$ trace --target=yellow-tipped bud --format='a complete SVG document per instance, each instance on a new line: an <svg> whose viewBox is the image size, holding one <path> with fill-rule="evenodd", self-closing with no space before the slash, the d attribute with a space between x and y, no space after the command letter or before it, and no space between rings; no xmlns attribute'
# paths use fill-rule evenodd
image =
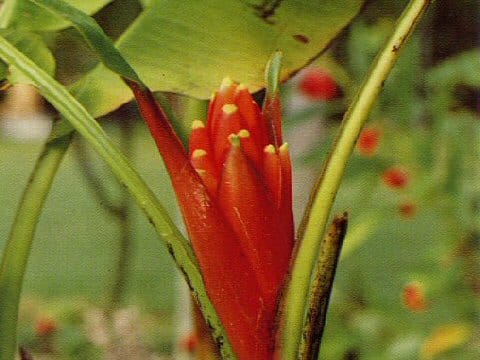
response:
<svg viewBox="0 0 480 360"><path fill-rule="evenodd" d="M282 153L287 153L289 150L289 144L285 142L285 143L282 144L279 148L279 152Z"/></svg>
<svg viewBox="0 0 480 360"><path fill-rule="evenodd" d="M204 128L205 126L204 122L200 120L195 120L193 121L191 126L192 130L200 128Z"/></svg>
<svg viewBox="0 0 480 360"><path fill-rule="evenodd" d="M248 138L250 137L250 133L249 131L245 129L241 129L238 133L237 135L241 138Z"/></svg>
<svg viewBox="0 0 480 360"><path fill-rule="evenodd" d="M223 78L223 79L221 83L221 89L227 88L228 87L232 85L233 83L232 79L230 77L227 77Z"/></svg>
<svg viewBox="0 0 480 360"><path fill-rule="evenodd" d="M234 113L238 111L238 109L237 105L233 104L225 104L224 106L223 104L222 110L225 114L229 115Z"/></svg>
<svg viewBox="0 0 480 360"><path fill-rule="evenodd" d="M238 147L241 145L240 141L240 137L236 134L231 133L228 137L229 140L233 146Z"/></svg>
<svg viewBox="0 0 480 360"><path fill-rule="evenodd" d="M274 145L270 144L266 146L265 145L264 151L265 153L274 154L276 153L276 150Z"/></svg>
<svg viewBox="0 0 480 360"><path fill-rule="evenodd" d="M207 155L207 152L203 149L195 149L192 153L191 157L193 158L191 159L196 159Z"/></svg>

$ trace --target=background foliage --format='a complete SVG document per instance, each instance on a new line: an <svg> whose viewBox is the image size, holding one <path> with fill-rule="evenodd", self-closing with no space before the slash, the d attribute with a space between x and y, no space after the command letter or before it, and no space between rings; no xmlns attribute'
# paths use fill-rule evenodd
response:
<svg viewBox="0 0 480 360"><path fill-rule="evenodd" d="M365 157L359 152L352 158L335 209L350 211L351 223L334 291L322 355L326 359L476 359L480 356L479 331L479 189L480 162L478 114L480 52L476 35L466 29L478 29L478 7L472 1L439 1L429 14L429 18L410 43L385 87L368 126L380 130L380 144L375 156ZM175 1L114 1L74 3L95 16L145 81L156 90L167 90L206 98L226 74L257 89L262 85L264 63L274 48L286 49L285 78L307 64L360 9L361 1L335 2L290 2L296 6L281 6L275 17L262 20L257 5L269 6L272 2L212 1L209 8L196 1L184 10ZM105 348L86 331L93 308L107 307L118 249L118 228L112 216L99 204L73 158L73 147L62 166L41 218L25 282L19 343L50 358L81 359L102 358ZM359 16L314 65L330 71L344 95L331 102L311 101L297 88L302 72L283 88L287 136L295 153L296 214L299 219L309 183L320 166L338 128L338 121L405 2L369 1ZM1 31L39 64L66 83L96 117L110 113L131 98L117 77L98 64L75 31L23 0L4 2L0 23L9 29ZM133 208L132 247L126 293L120 305L137 307L136 326L146 334L138 341L151 353L170 354L178 341L173 335L174 311L177 303L173 264L144 217ZM127 127L132 137L131 159L174 216L177 212L166 174L142 123L124 120L138 118L134 107L126 105L100 120L114 137L121 139L119 125ZM0 239L6 239L16 204L39 149L39 143L19 143L5 136L0 139L0 204ZM413 281L423 284L427 306L422 312L407 308L403 299L404 287ZM394 190L383 183L382 174L392 166L403 166L410 178L406 187ZM121 199L121 191L101 161L91 154L95 171L113 199ZM40 319L54 319L58 328L49 336L38 333ZM406 216L398 207L406 203L414 205L415 213ZM173 97L178 113L184 112L184 98ZM163 32L172 25L179 26L180 32ZM17 76L4 70L11 80Z"/></svg>

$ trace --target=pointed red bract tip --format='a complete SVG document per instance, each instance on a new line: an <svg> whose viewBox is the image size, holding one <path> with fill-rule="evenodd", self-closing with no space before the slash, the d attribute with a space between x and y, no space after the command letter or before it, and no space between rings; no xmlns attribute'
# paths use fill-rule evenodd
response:
<svg viewBox="0 0 480 360"><path fill-rule="evenodd" d="M264 148L263 160L264 178L270 193L270 197L271 197L274 203L276 208L279 209L280 207L282 196L282 173L280 159L278 155L277 151L274 145L270 144Z"/></svg>

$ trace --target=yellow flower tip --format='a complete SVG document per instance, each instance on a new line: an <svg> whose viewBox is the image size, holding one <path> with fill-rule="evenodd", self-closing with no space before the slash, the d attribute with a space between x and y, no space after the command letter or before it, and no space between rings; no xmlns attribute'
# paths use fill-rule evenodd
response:
<svg viewBox="0 0 480 360"><path fill-rule="evenodd" d="M238 133L237 135L241 138L248 138L250 137L250 133L249 131L245 129L241 129Z"/></svg>
<svg viewBox="0 0 480 360"><path fill-rule="evenodd" d="M210 96L210 101L213 101L217 95L217 92L212 92Z"/></svg>
<svg viewBox="0 0 480 360"><path fill-rule="evenodd" d="M232 145L232 146L236 147L240 147L240 136L232 133L228 137L229 140Z"/></svg>
<svg viewBox="0 0 480 360"><path fill-rule="evenodd" d="M225 114L229 115L233 114L238 111L238 107L234 104L230 104L232 103L223 105L222 110Z"/></svg>
<svg viewBox="0 0 480 360"><path fill-rule="evenodd" d="M196 159L207 155L207 152L203 149L195 149L192 153L191 157L193 158L191 159Z"/></svg>
<svg viewBox="0 0 480 360"><path fill-rule="evenodd" d="M223 89L230 87L233 83L232 79L230 77L226 77L222 80L220 88Z"/></svg>
<svg viewBox="0 0 480 360"><path fill-rule="evenodd" d="M276 152L275 146L271 144L270 144L266 146L265 145L264 152L264 153L271 154L275 154Z"/></svg>
<svg viewBox="0 0 480 360"><path fill-rule="evenodd" d="M204 169L195 169L197 173L201 176L206 174L206 170Z"/></svg>
<svg viewBox="0 0 480 360"><path fill-rule="evenodd" d="M241 83L237 86L237 90L240 91L246 89L248 90L248 88L245 84Z"/></svg>
<svg viewBox="0 0 480 360"><path fill-rule="evenodd" d="M192 122L191 129L194 130L200 128L204 128L205 126L204 122L200 120L195 120Z"/></svg>
<svg viewBox="0 0 480 360"><path fill-rule="evenodd" d="M285 142L285 143L282 144L279 148L279 152L282 153L287 153L289 150L289 144Z"/></svg>

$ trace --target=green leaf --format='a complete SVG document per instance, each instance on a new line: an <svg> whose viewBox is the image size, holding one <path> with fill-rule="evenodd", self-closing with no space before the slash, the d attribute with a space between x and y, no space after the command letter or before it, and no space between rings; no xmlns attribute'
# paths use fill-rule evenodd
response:
<svg viewBox="0 0 480 360"><path fill-rule="evenodd" d="M8 73L8 65L3 62L0 62L0 81L4 81L7 77Z"/></svg>
<svg viewBox="0 0 480 360"><path fill-rule="evenodd" d="M358 248L362 246L365 241L374 233L383 214L377 213L373 213L369 212L358 216L353 224L349 224L349 230L347 235L343 246L341 255L342 259L347 257L351 254L355 252Z"/></svg>
<svg viewBox="0 0 480 360"><path fill-rule="evenodd" d="M478 70L480 67L480 52L477 48L460 54L446 60L441 63L428 72L427 77L427 83L430 88L441 88L447 91L451 91L451 86L458 84L463 84L475 87L480 87L480 73Z"/></svg>
<svg viewBox="0 0 480 360"><path fill-rule="evenodd" d="M278 95L280 79L281 70L282 62L282 53L277 51L272 55L267 64L265 72L266 92L266 97L272 99Z"/></svg>
<svg viewBox="0 0 480 360"><path fill-rule="evenodd" d="M69 22L55 15L46 10L41 8L28 0L6 0L3 5L0 14L0 27L11 27L33 31L51 31L58 30L70 26ZM66 0L73 6L89 14L95 13L113 0Z"/></svg>
<svg viewBox="0 0 480 360"><path fill-rule="evenodd" d="M108 137L98 123L65 88L46 73L6 40L0 36L0 58L5 62L16 67L36 85L41 93L72 125L89 143L92 147L108 164L121 183L125 185L140 207L145 213L168 248L179 267L185 275L194 295L198 301L218 343L222 345L222 349L226 358L235 358L224 332L223 327L206 293L206 289L191 246L183 237L165 210L152 192L131 166L115 144Z"/></svg>
<svg viewBox="0 0 480 360"><path fill-rule="evenodd" d="M149 88L155 91L175 92L207 100L226 75L247 85L252 92L264 87L264 67L271 55L276 49L283 52L283 68L281 79L286 80L325 49L338 34L360 10L363 0L347 0L340 2L333 0L320 1L300 0L281 1L271 17L261 18L262 11L250 2L235 0L194 0L186 2L152 0L147 8L121 37L117 43L118 48ZM132 98L128 88L118 82L111 83L112 74L101 66L75 86L95 95L86 100L81 98L82 103L89 102L97 116L113 110ZM110 93L114 85L116 92Z"/></svg>
<svg viewBox="0 0 480 360"><path fill-rule="evenodd" d="M49 74L53 76L55 69L55 60L47 46L39 35L30 32L16 31L9 29L7 30L0 30L0 34L10 41L15 46L21 50L26 56L33 59L37 65ZM9 67L4 64L4 73L0 73L2 75L2 79L8 78L8 81L13 84L18 83L28 83L30 80L23 76L21 72L14 67Z"/></svg>
<svg viewBox="0 0 480 360"><path fill-rule="evenodd" d="M90 46L95 49L97 54L104 65L116 73L127 79L131 80L143 86L143 84L136 73L113 45L112 42L106 35L97 23L83 12L70 5L62 0L31 0L35 3L49 10L51 13L56 14L71 22L74 26L82 35Z"/></svg>

